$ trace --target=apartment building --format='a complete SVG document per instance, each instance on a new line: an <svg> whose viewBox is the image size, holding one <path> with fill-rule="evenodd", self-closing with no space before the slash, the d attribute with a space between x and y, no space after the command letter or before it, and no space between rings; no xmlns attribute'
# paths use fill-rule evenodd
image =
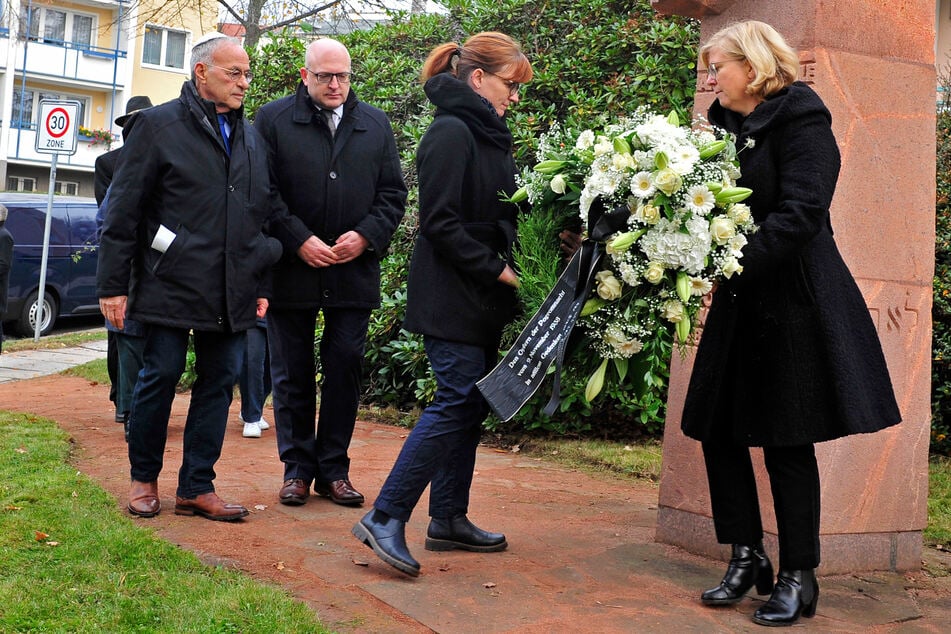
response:
<svg viewBox="0 0 951 634"><path fill-rule="evenodd" d="M6 0L0 7L0 184L6 191L49 191L51 155L35 152L36 120L41 99L70 99L80 102L78 151L73 155L60 155L57 160L56 192L92 197L94 161L103 152L121 143L121 129L112 123L125 109L125 104L131 95L148 95L156 105L178 96L182 82L189 77L188 60L192 42L216 26L218 4L213 0L199 0L192 2L164 2L160 0L26 0Z"/></svg>

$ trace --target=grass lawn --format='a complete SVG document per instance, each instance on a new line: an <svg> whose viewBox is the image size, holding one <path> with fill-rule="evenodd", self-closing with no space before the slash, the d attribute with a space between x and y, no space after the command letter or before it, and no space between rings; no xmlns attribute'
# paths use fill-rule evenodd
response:
<svg viewBox="0 0 951 634"><path fill-rule="evenodd" d="M312 610L277 587L259 583L237 572L204 565L193 554L154 537L150 530L136 526L116 508L115 500L68 464L70 447L67 435L50 420L0 411L0 628L1 632L176 632L226 633L325 632Z"/></svg>

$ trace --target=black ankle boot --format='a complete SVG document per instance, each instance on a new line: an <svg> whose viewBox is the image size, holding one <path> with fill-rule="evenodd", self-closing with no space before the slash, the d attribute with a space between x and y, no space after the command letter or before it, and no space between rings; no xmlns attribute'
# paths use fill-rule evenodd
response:
<svg viewBox="0 0 951 634"><path fill-rule="evenodd" d="M464 514L448 519L432 518L427 531L427 537L425 541L425 548L430 551L446 551L457 549L478 552L495 552L504 550L508 545L504 534L485 531L475 526Z"/></svg>
<svg viewBox="0 0 951 634"><path fill-rule="evenodd" d="M719 585L702 593L701 600L705 605L727 605L737 603L755 585L758 594L768 594L773 588L773 568L764 550L761 542L753 546L738 544L732 545L732 555L726 573Z"/></svg>
<svg viewBox="0 0 951 634"><path fill-rule="evenodd" d="M814 570L798 570L792 571L780 569L775 588L769 600L754 613L752 620L757 624L769 626L786 626L794 624L801 616L808 618L815 616L819 592L817 581Z"/></svg>
<svg viewBox="0 0 951 634"><path fill-rule="evenodd" d="M374 509L367 513L351 530L352 534L369 547L385 562L402 572L411 576L418 576L420 572L420 565L410 554L405 539L405 523L382 512Z"/></svg>

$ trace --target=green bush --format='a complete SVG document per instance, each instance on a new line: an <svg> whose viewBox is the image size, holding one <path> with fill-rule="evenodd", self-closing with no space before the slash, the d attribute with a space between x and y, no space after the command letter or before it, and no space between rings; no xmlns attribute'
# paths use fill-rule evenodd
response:
<svg viewBox="0 0 951 634"><path fill-rule="evenodd" d="M939 104L937 116L936 181L936 231L933 315L932 409L932 452L951 455L951 376L951 76L946 68L940 83L944 89L944 101Z"/></svg>

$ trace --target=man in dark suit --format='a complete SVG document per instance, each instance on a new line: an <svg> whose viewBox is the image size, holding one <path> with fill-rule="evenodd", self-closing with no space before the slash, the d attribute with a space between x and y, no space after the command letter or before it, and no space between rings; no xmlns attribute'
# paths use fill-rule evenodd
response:
<svg viewBox="0 0 951 634"><path fill-rule="evenodd" d="M385 113L359 100L351 89L351 59L345 46L327 37L309 44L296 93L263 106L256 113L255 126L268 145L272 180L291 215L291 223L272 232L283 244L285 255L273 271L274 292L268 319L268 340L271 357L272 389L279 454L284 466L284 483L278 495L281 503L291 505L305 504L312 482L316 493L342 505L361 505L365 497L350 484L348 451L359 403L364 352L371 309L380 306L380 262L404 213L406 191L393 132ZM314 337L318 312L323 314L323 329L319 346L322 379L319 418L315 429L316 401Z"/></svg>
<svg viewBox="0 0 951 634"><path fill-rule="evenodd" d="M4 205L0 204L0 316L6 311L8 290L10 271L12 266L14 242L11 233L4 227L8 214L8 210ZM2 331L2 322L0 322L0 351L2 351L3 332Z"/></svg>
<svg viewBox="0 0 951 634"><path fill-rule="evenodd" d="M115 422L125 424L131 402L131 390L142 364L143 330L141 325L128 319L123 331L119 331L107 321L107 369L111 384L109 398L115 405ZM101 206L113 177L122 147L101 154L95 161L94 184L94 193L97 203ZM134 115L141 110L152 107L152 102L148 96L133 96L128 101L125 114L116 118L115 124L122 127L123 140L127 141L133 123ZM97 217L100 228L103 218ZM100 208L100 216L104 210Z"/></svg>

